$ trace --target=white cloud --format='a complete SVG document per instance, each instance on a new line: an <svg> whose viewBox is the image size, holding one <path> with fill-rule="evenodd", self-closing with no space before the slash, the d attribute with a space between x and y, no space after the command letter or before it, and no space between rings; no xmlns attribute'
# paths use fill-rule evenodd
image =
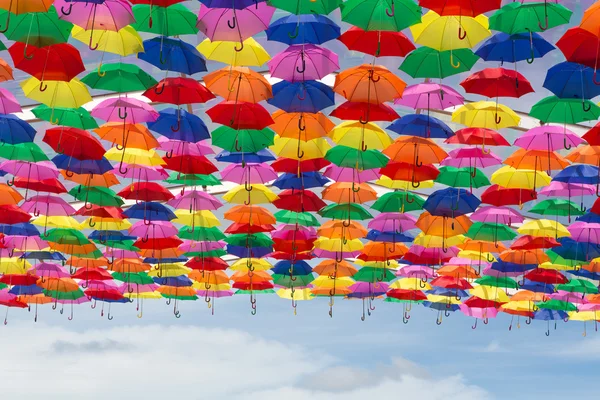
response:
<svg viewBox="0 0 600 400"><path fill-rule="evenodd" d="M422 368L408 360L394 358L390 364L367 368L339 365L340 361L329 355L313 352L308 348L286 343L284 337L277 341L263 339L238 330L177 326L126 326L77 332L42 324L13 324L3 330L0 346L3 362L0 366L0 381L3 395L24 400L42 397L47 400L76 398L95 399L111 397L154 400L184 396L191 398L231 399L304 399L310 396L311 400L362 399L366 396L387 396L401 394L406 397L419 396L421 400L451 399L460 397L464 400L489 398L485 391L477 387L467 385L461 377L434 379Z"/></svg>

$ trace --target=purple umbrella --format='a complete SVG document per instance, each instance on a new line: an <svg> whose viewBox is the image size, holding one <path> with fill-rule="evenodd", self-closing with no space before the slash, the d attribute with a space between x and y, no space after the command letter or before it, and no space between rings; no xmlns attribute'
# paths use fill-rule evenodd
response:
<svg viewBox="0 0 600 400"><path fill-rule="evenodd" d="M401 105L415 109L436 109L440 110L464 104L464 99L462 95L452 88L448 86L434 83L422 83L406 87L401 98L395 100L393 104Z"/></svg>
<svg viewBox="0 0 600 400"><path fill-rule="evenodd" d="M138 123L153 122L158 119L159 114L154 108L144 101L135 98L123 97L113 98L104 100L95 106L91 112L92 116L108 122L122 122L132 124Z"/></svg>
<svg viewBox="0 0 600 400"><path fill-rule="evenodd" d="M379 169L369 169L360 171L354 168L340 167L336 165L332 164L327 166L323 174L326 177L337 182L347 182L364 183L369 181L376 180L380 178Z"/></svg>
<svg viewBox="0 0 600 400"><path fill-rule="evenodd" d="M216 210L224 205L218 199L210 194L202 191L193 190L178 195L166 203L176 209L205 210Z"/></svg>
<svg viewBox="0 0 600 400"><path fill-rule="evenodd" d="M136 236L142 238L161 239L176 236L178 232L177 228L169 221L152 221L150 225L146 225L143 221L139 221L132 225L129 229L129 235Z"/></svg>
<svg viewBox="0 0 600 400"><path fill-rule="evenodd" d="M22 112L22 109L14 95L8 90L4 88L0 88L0 114L9 114L13 113Z"/></svg>
<svg viewBox="0 0 600 400"><path fill-rule="evenodd" d="M270 60L268 64L271 76L282 79L289 82L299 82L307 80L318 80L339 69L338 56L330 50L313 45L293 45Z"/></svg>
<svg viewBox="0 0 600 400"><path fill-rule="evenodd" d="M524 217L517 211L509 207L503 206L499 207L493 206L485 206L478 209L469 217L474 221L507 225L509 226L513 223L521 223L524 221Z"/></svg>
<svg viewBox="0 0 600 400"><path fill-rule="evenodd" d="M544 125L545 126L536 127L527 131L526 133L517 138L513 144L527 150L555 151L575 147L581 144L585 143L585 141L577 135L565 127Z"/></svg>
<svg viewBox="0 0 600 400"><path fill-rule="evenodd" d="M171 154L170 156L190 155L191 156L204 156L214 154L214 151L211 146L207 141L203 141L194 143L169 139L163 136L162 136L157 140L160 144L159 149Z"/></svg>
<svg viewBox="0 0 600 400"><path fill-rule="evenodd" d="M47 216L69 216L74 214L77 211L63 199L59 197L50 195L38 195L32 197L20 206L23 211L34 214L37 218L40 214Z"/></svg>
<svg viewBox="0 0 600 400"><path fill-rule="evenodd" d="M318 248L314 248L313 252L317 257L322 258L334 259L347 258L355 258L362 253L359 251L348 252L330 251Z"/></svg>
<svg viewBox="0 0 600 400"><path fill-rule="evenodd" d="M244 166L237 164L232 164L223 169L221 176L222 180L239 184L246 184L247 186L251 184L263 184L270 181L274 181L278 176L271 166L264 163L248 163Z"/></svg>
<svg viewBox="0 0 600 400"><path fill-rule="evenodd" d="M416 228L416 217L409 214L391 213L381 213L371 220L368 224L368 228L385 232L402 232Z"/></svg>
<svg viewBox="0 0 600 400"><path fill-rule="evenodd" d="M197 28L207 36L212 41L223 41L242 42L248 38L267 29L275 11L274 7L268 6L265 2L261 2L243 9L227 8L209 8L204 5L201 6L198 18Z"/></svg>

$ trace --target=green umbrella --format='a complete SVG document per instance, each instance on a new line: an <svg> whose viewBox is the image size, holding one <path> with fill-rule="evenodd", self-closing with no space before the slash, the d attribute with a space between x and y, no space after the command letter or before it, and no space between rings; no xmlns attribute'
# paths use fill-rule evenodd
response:
<svg viewBox="0 0 600 400"><path fill-rule="evenodd" d="M529 3L511 2L495 12L489 19L489 29L494 30L501 31L511 35L513 34L531 32L541 32L557 26L569 23L572 13L569 9L559 4L552 3L548 1L542 2L533 2Z"/></svg>
<svg viewBox="0 0 600 400"><path fill-rule="evenodd" d="M352 276L353 280L364 282L390 282L396 278L395 274L391 272L388 268L362 267L357 273Z"/></svg>
<svg viewBox="0 0 600 400"><path fill-rule="evenodd" d="M376 210L382 212L406 212L422 210L425 200L419 196L411 192L390 192L379 197L371 207Z"/></svg>
<svg viewBox="0 0 600 400"><path fill-rule="evenodd" d="M386 297L384 301L386 302L399 303L416 303L418 304L423 302L425 300L402 300L394 298L388 297Z"/></svg>
<svg viewBox="0 0 600 400"><path fill-rule="evenodd" d="M263 233L258 233L254 234L235 234L228 236L225 240L226 243L233 246L246 247L271 247L274 243L272 239L268 236Z"/></svg>
<svg viewBox="0 0 600 400"><path fill-rule="evenodd" d="M59 108L57 107L53 109L45 105L41 105L32 109L32 113L39 119L59 125L77 128L79 129L88 130L95 129L99 127L96 121L86 109L80 107L76 109L64 108Z"/></svg>
<svg viewBox="0 0 600 400"><path fill-rule="evenodd" d="M554 299L548 301L537 304L539 308L555 310L560 311L577 311L577 307L573 303Z"/></svg>
<svg viewBox="0 0 600 400"><path fill-rule="evenodd" d="M340 6L342 2L341 0L309 0L311 1L303 0L268 0L268 4L273 7L298 15L303 14L316 14L327 15Z"/></svg>
<svg viewBox="0 0 600 400"><path fill-rule="evenodd" d="M48 230L45 234L39 235L43 240L54 243L65 245L83 245L90 244L90 242L85 235L81 232L75 229L55 228Z"/></svg>
<svg viewBox="0 0 600 400"><path fill-rule="evenodd" d="M57 300L76 300L86 295L84 293L81 289L78 289L78 290L66 292L49 290L43 290L44 295L48 297L50 297Z"/></svg>
<svg viewBox="0 0 600 400"><path fill-rule="evenodd" d="M547 250L545 254L549 257L551 264L562 265L568 267L572 269L579 268L585 263L582 261L567 259L563 257L551 250Z"/></svg>
<svg viewBox="0 0 600 400"><path fill-rule="evenodd" d="M37 144L28 142L13 145L7 144L3 144L0 148L0 157L10 160L17 160L35 162L41 161L45 161L49 160L45 153L41 150Z"/></svg>
<svg viewBox="0 0 600 400"><path fill-rule="evenodd" d="M242 289L235 291L235 295L247 295L266 294L272 294L276 292L272 289L258 290L240 290Z"/></svg>
<svg viewBox="0 0 600 400"><path fill-rule="evenodd" d="M108 188L95 186L88 186L78 185L70 190L68 194L72 195L75 199L85 202L85 206L92 204L100 206L110 206L119 207L123 205L124 201L112 190Z"/></svg>
<svg viewBox="0 0 600 400"><path fill-rule="evenodd" d="M182 295L170 294L161 293L161 296L164 298L177 300L188 301L195 301L199 298L196 296L186 296Z"/></svg>
<svg viewBox="0 0 600 400"><path fill-rule="evenodd" d="M212 131L212 144L221 148L227 151L236 152L249 152L253 153L266 148L274 144L274 138L275 134L272 130L267 128L260 130L236 130L226 126L222 126Z"/></svg>
<svg viewBox="0 0 600 400"><path fill-rule="evenodd" d="M505 225L490 223L475 222L469 229L466 235L469 239L494 242L510 240L514 239L517 235L512 229Z"/></svg>
<svg viewBox="0 0 600 400"><path fill-rule="evenodd" d="M556 286L556 289L573 293L598 294L598 289L596 285L590 281L583 279L571 279L568 283L564 284L560 284Z"/></svg>
<svg viewBox="0 0 600 400"><path fill-rule="evenodd" d="M122 241L116 240L91 240L94 242L98 244L104 245L105 247L110 248L126 250L137 252L141 249L134 246L133 245L134 242L129 240Z"/></svg>
<svg viewBox="0 0 600 400"><path fill-rule="evenodd" d="M133 12L136 22L131 25L137 32L145 32L168 36L173 36L189 34L198 34L198 29L196 26L197 16L186 7L180 4L175 4L168 7L159 7L151 5L143 4L133 6Z"/></svg>
<svg viewBox="0 0 600 400"><path fill-rule="evenodd" d="M272 274L273 279L273 283L277 285L282 286L289 288L295 288L308 286L314 279L313 273L306 275L298 275L278 274Z"/></svg>
<svg viewBox="0 0 600 400"><path fill-rule="evenodd" d="M406 56L399 69L403 71L414 78L439 78L441 79L464 72L469 71L479 58L469 49L460 49L449 51L440 51L427 47L419 47Z"/></svg>
<svg viewBox="0 0 600 400"><path fill-rule="evenodd" d="M412 0L347 0L341 5L342 15L342 20L367 31L400 31L421 22L422 8Z"/></svg>
<svg viewBox="0 0 600 400"><path fill-rule="evenodd" d="M540 202L530 209L529 212L541 215L564 216L569 216L574 215L579 216L584 214L580 208L573 202L568 200L560 199L548 199Z"/></svg>
<svg viewBox="0 0 600 400"><path fill-rule="evenodd" d="M383 168L388 163L389 159L379 151L375 150L368 150L364 151L345 146L339 145L328 150L325 156L325 159L340 167L355 168L359 170L363 170L379 168Z"/></svg>
<svg viewBox="0 0 600 400"><path fill-rule="evenodd" d="M465 168L458 168L450 166L444 166L439 168L440 173L435 180L436 183L440 183L451 187L460 188L478 188L491 185L491 184L487 176L480 170L476 168L474 169L475 175L473 178L472 173L472 169L467 167Z"/></svg>
<svg viewBox="0 0 600 400"><path fill-rule="evenodd" d="M360 205L353 203L346 203L334 204L336 203L325 206L320 211L319 209L318 214L325 218L328 218L342 220L364 220L373 218L373 216L365 209Z"/></svg>
<svg viewBox="0 0 600 400"><path fill-rule="evenodd" d="M541 100L532 106L531 110L529 115L540 120L543 123L557 123L576 124L580 122L596 120L600 117L600 107L591 101L572 98L562 99L552 95Z"/></svg>
<svg viewBox="0 0 600 400"><path fill-rule="evenodd" d="M178 238L199 241L217 241L225 239L225 236L218 228L214 227L209 228L205 227L196 227L192 230L186 227L184 227L179 230L178 234Z"/></svg>
<svg viewBox="0 0 600 400"><path fill-rule="evenodd" d="M26 57L30 57L27 54L27 45L39 47L43 47L55 44L67 42L72 30L73 24L67 21L59 19L55 8L52 6L47 12L25 13L17 15L12 14L8 29L5 33L6 38L10 40L26 43L24 52ZM0 8L0 20L5 21L8 16L8 11Z"/></svg>
<svg viewBox="0 0 600 400"><path fill-rule="evenodd" d="M154 283L153 279L144 272L138 273L113 273L112 275L113 279L131 284L142 284L140 285L148 284L152 284Z"/></svg>
<svg viewBox="0 0 600 400"><path fill-rule="evenodd" d="M495 287L515 289L518 289L519 287L518 283L514 279L507 277L483 276L475 281L478 285L483 285Z"/></svg>
<svg viewBox="0 0 600 400"><path fill-rule="evenodd" d="M308 212L296 212L285 210L281 210L274 214L277 221L286 224L297 224L303 226L320 226L320 223L312 213Z"/></svg>
<svg viewBox="0 0 600 400"><path fill-rule="evenodd" d="M100 70L92 72L85 76L81 81L85 84L94 89L98 89L121 93L135 91L144 91L157 84L157 82L153 77L136 65L125 63L120 63L105 64L101 65Z"/></svg>
<svg viewBox="0 0 600 400"><path fill-rule="evenodd" d="M164 181L172 184L179 184L187 186L217 186L223 184L214 175L186 174L179 174L178 172L174 172L170 174L169 178Z"/></svg>

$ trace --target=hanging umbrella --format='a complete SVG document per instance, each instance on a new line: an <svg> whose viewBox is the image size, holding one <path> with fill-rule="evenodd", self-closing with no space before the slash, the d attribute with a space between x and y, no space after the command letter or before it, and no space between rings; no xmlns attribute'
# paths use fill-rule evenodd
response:
<svg viewBox="0 0 600 400"><path fill-rule="evenodd" d="M319 45L331 40L338 38L340 35L340 27L327 17L323 15L309 13L300 15L291 14L272 22L266 30L267 39L270 41L275 41L290 45L299 44L312 44Z"/></svg>
<svg viewBox="0 0 600 400"><path fill-rule="evenodd" d="M181 4L174 4L167 7L154 6L151 4L136 4L132 9L135 22L130 26L138 32L146 32L166 36L174 36L199 33L196 27L196 17L188 8Z"/></svg>
<svg viewBox="0 0 600 400"><path fill-rule="evenodd" d="M440 51L424 46L422 46L407 55L399 69L403 71L414 78L437 78L441 79L470 70L479 58L469 49L460 49L449 51Z"/></svg>
<svg viewBox="0 0 600 400"><path fill-rule="evenodd" d="M268 28L271 19L276 9L262 2L254 6L240 9L232 8L210 8L202 6L199 13L197 25L198 29L212 41L242 41L257 34ZM226 25L228 29L224 29Z"/></svg>
<svg viewBox="0 0 600 400"><path fill-rule="evenodd" d="M356 26L368 31L400 31L421 21L421 9L417 4L412 1L400 0L352 0L344 2L341 6L342 16L342 20Z"/></svg>
<svg viewBox="0 0 600 400"><path fill-rule="evenodd" d="M508 3L490 17L490 28L496 30L511 34L526 32L541 32L554 27L569 23L573 11L571 11L562 5L543 1L545 2L516 3Z"/></svg>

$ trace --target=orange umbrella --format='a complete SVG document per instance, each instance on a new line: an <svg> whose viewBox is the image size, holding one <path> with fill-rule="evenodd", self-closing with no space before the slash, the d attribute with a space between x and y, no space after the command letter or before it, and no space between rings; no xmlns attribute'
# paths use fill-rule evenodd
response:
<svg viewBox="0 0 600 400"><path fill-rule="evenodd" d="M83 258L75 256L71 256L66 262L67 265L78 268L92 268L108 266L109 265L108 261L105 257L95 258Z"/></svg>
<svg viewBox="0 0 600 400"><path fill-rule="evenodd" d="M561 170L570 165L570 162L556 152L550 152L542 150L531 150L519 149L504 161L503 163L517 169L528 169L538 171L543 171L544 169L551 170Z"/></svg>
<svg viewBox="0 0 600 400"><path fill-rule="evenodd" d="M445 265L437 270L438 275L444 276L448 276L453 277L459 279L474 279L479 278L480 275L475 271L475 269L469 266L461 265Z"/></svg>
<svg viewBox="0 0 600 400"><path fill-rule="evenodd" d="M227 274L223 271L218 270L216 271L205 271L195 270L188 274L189 278L198 282L203 283L210 285L217 285L229 283L230 279Z"/></svg>
<svg viewBox="0 0 600 400"><path fill-rule="evenodd" d="M110 122L105 124L94 130L100 137L102 139L118 145L118 149L121 150L123 146L130 148L136 148L146 150L156 148L160 145L154 136L147 127L141 124L125 124L117 122Z"/></svg>
<svg viewBox="0 0 600 400"><path fill-rule="evenodd" d="M65 179L76 183L85 186L98 186L107 188L116 185L120 184L120 182L116 176L111 172L107 172L101 175L95 174L78 174L61 170L61 173Z"/></svg>
<svg viewBox="0 0 600 400"><path fill-rule="evenodd" d="M377 192L371 188L370 184L364 183L358 184L347 182L337 182L325 188L322 193L322 198L336 203L365 203L377 200Z"/></svg>
<svg viewBox="0 0 600 400"><path fill-rule="evenodd" d="M165 286L161 286L157 288L158 292L166 296L185 297L196 297L197 295L196 290L191 287L181 287Z"/></svg>
<svg viewBox="0 0 600 400"><path fill-rule="evenodd" d="M148 257L160 259L167 258L176 258L180 256L185 252L178 250L178 248L167 248L165 249L141 249L139 254L143 257Z"/></svg>
<svg viewBox="0 0 600 400"><path fill-rule="evenodd" d="M364 261L385 261L402 258L409 250L404 244L398 243L376 242L370 241L364 245L360 255L357 258Z"/></svg>
<svg viewBox="0 0 600 400"><path fill-rule="evenodd" d="M507 250L506 246L499 242L496 243L479 240L467 239L467 241L456 246L462 250L471 251L475 251L481 253L487 252L491 253L502 252Z"/></svg>
<svg viewBox="0 0 600 400"><path fill-rule="evenodd" d="M263 281L269 281L273 280L272 276L268 272L264 271L255 271L251 272L245 271L237 271L229 278L233 281L240 283L251 283L249 282L257 283Z"/></svg>
<svg viewBox="0 0 600 400"><path fill-rule="evenodd" d="M36 284L44 289L51 291L68 292L75 291L79 289L79 285L73 279L69 278L44 278L38 280Z"/></svg>
<svg viewBox="0 0 600 400"><path fill-rule="evenodd" d="M349 240L362 238L366 236L368 232L360 223L351 220L349 226L343 225L348 223L347 221L331 220L326 222L317 229L318 235L332 239L337 239L344 238Z"/></svg>
<svg viewBox="0 0 600 400"><path fill-rule="evenodd" d="M0 82L9 81L14 80L13 74L13 70L12 69L8 63L2 59L0 59Z"/></svg>
<svg viewBox="0 0 600 400"><path fill-rule="evenodd" d="M427 235L438 236L446 238L462 234L466 234L472 224L471 220L465 215L454 218L439 216L432 216L429 212L425 211L419 217L415 225L424 232L423 233Z"/></svg>
<svg viewBox="0 0 600 400"><path fill-rule="evenodd" d="M600 303L600 294L589 294L586 299L589 303L593 303L596 304Z"/></svg>
<svg viewBox="0 0 600 400"><path fill-rule="evenodd" d="M148 271L153 267L149 264L143 263L141 259L118 259L114 260L113 264L109 266L109 270L112 271L122 273L136 273Z"/></svg>
<svg viewBox="0 0 600 400"><path fill-rule="evenodd" d="M509 299L512 301L529 301L542 302L548 300L548 297L544 293L540 293L534 292L527 290L519 290Z"/></svg>
<svg viewBox="0 0 600 400"><path fill-rule="evenodd" d="M258 103L273 97L272 88L268 81L260 74L246 67L234 67L227 67L205 75L204 81L208 89L215 94L222 97L227 101Z"/></svg>
<svg viewBox="0 0 600 400"><path fill-rule="evenodd" d="M92 253L97 250L97 247L92 243L81 245L62 244L51 242L49 242L50 248L53 250L67 254L79 254L79 255Z"/></svg>
<svg viewBox="0 0 600 400"><path fill-rule="evenodd" d="M346 296L352 293L352 290L348 288L338 287L337 287L329 289L330 288L315 288L311 289L311 291L314 295L319 296L332 296L330 295L337 296Z"/></svg>
<svg viewBox="0 0 600 400"><path fill-rule="evenodd" d="M276 223L276 219L272 213L263 207L252 205L236 205L224 214L224 218L235 222L241 224L266 225Z"/></svg>
<svg viewBox="0 0 600 400"><path fill-rule="evenodd" d="M357 273L358 269L348 262L343 260L339 262L332 260L325 260L316 265L312 271L320 275L327 275L332 278L334 277L338 278L343 277L350 277Z"/></svg>
<svg viewBox="0 0 600 400"><path fill-rule="evenodd" d="M375 66L368 64L364 64L359 66L347 69L336 76L333 90L351 102L360 102L374 104L379 104L400 98L407 84L396 75L383 66Z"/></svg>
<svg viewBox="0 0 600 400"><path fill-rule="evenodd" d="M582 146L582 147L575 149L565 157L571 162L587 164L594 165L600 165L600 146Z"/></svg>
<svg viewBox="0 0 600 400"><path fill-rule="evenodd" d="M18 296L18 300L25 303L30 304L48 304L54 302L54 299L53 299L42 294L37 294L39 295L24 295Z"/></svg>
<svg viewBox="0 0 600 400"><path fill-rule="evenodd" d="M542 249L536 249L534 250L507 250L501 253L499 257L504 261L519 264L540 264L551 261L547 255L546 255Z"/></svg>
<svg viewBox="0 0 600 400"><path fill-rule="evenodd" d="M394 143L386 148L383 153L394 161L408 163L420 166L424 164L437 164L449 156L443 149L430 139L411 136L400 136Z"/></svg>
<svg viewBox="0 0 600 400"><path fill-rule="evenodd" d="M16 205L25 198L17 191L8 185L3 183L4 184L0 184L0 205Z"/></svg>
<svg viewBox="0 0 600 400"><path fill-rule="evenodd" d="M332 121L320 112L315 114L309 113L288 113L280 110L271 115L275 123L271 127L280 137L298 139L302 141L307 141L327 136L327 135L335 126Z"/></svg>
<svg viewBox="0 0 600 400"><path fill-rule="evenodd" d="M17 15L27 13L41 12L42 13L47 12L53 3L54 0L0 0L0 8L8 11L12 13Z"/></svg>
<svg viewBox="0 0 600 400"><path fill-rule="evenodd" d="M582 18L581 23L579 27L594 34L595 36L600 37L600 3L596 2L585 11Z"/></svg>

